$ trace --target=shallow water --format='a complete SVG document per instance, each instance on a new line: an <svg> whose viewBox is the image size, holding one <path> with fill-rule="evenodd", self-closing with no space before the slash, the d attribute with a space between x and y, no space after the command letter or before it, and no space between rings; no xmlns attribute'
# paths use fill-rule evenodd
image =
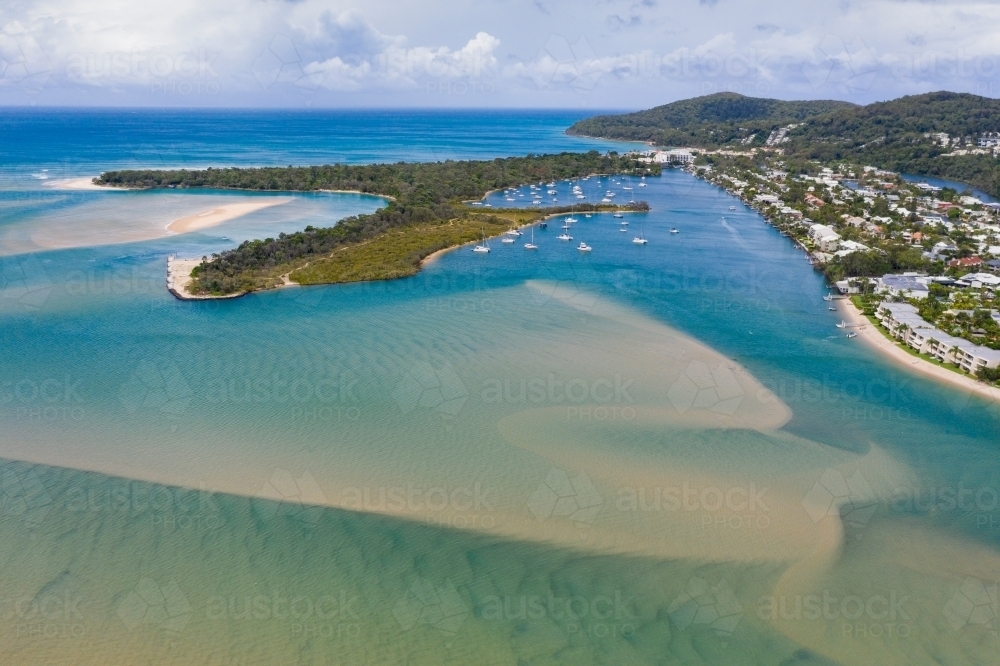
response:
<svg viewBox="0 0 1000 666"><path fill-rule="evenodd" d="M996 652L998 417L996 407L901 371L839 334L823 300L823 283L792 244L724 193L681 172L670 171L629 192L606 182L622 198L647 199L653 211L629 216L629 233L607 213L578 219L572 244L556 241L560 224L535 232L536 253L495 241L485 258L463 249L445 255L414 278L389 283L286 289L224 302L178 303L163 288L166 254L200 256L240 241L374 208L378 202L348 195L313 195L198 233L156 240L4 256L0 314L0 456L2 492L4 654L10 663L581 663L850 664L989 663ZM156 222L228 193L55 193L18 180L4 194L0 225L9 240L81 219L104 234L134 213ZM475 140L471 133L445 145L460 157ZM648 246L630 243L640 223ZM588 256L574 249L580 239L595 248ZM559 146L555 122L546 140Z"/></svg>

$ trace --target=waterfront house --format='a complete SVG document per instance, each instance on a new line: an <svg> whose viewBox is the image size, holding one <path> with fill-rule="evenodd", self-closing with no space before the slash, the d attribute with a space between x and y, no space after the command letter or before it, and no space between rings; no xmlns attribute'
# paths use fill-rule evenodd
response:
<svg viewBox="0 0 1000 666"><path fill-rule="evenodd" d="M879 292L888 294L892 298L900 297L921 299L926 297L929 293L929 289L926 283L926 279L919 279L918 276L911 274L886 274L877 280L877 288Z"/></svg>
<svg viewBox="0 0 1000 666"><path fill-rule="evenodd" d="M823 252L835 252L838 248L840 237L831 227L820 224L812 224L809 228L808 234L819 250Z"/></svg>

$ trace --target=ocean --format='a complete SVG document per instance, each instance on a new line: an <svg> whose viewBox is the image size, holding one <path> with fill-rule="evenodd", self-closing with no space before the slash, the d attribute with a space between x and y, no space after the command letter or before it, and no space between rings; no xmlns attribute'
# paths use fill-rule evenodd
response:
<svg viewBox="0 0 1000 666"><path fill-rule="evenodd" d="M107 192L58 189L51 184L114 169L458 159L633 147L564 135L578 112L68 111L23 109L0 111L0 547L5 563L0 585L4 663L25 664L666 664L962 664L995 662L1000 571L1000 415L996 405L908 373L843 335L822 297L828 291L801 252L740 201L679 169L651 178L592 178L577 183L591 201L607 192L650 203L649 213L573 215L572 242L558 242L559 219L533 231L537 252L493 239L485 257L463 248L444 254L413 278L383 283L284 289L229 301L179 302L164 287L166 256L207 256L241 242L376 209L381 199L351 194L292 194L293 200L199 232L173 236L163 230L169 221L254 195L225 192ZM528 186L486 198L490 205L531 205ZM567 181L553 186L560 204L576 201Z"/></svg>

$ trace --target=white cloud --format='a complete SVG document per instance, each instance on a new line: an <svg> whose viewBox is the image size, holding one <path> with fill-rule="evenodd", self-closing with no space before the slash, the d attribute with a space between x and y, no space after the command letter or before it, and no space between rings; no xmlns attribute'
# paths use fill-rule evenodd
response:
<svg viewBox="0 0 1000 666"><path fill-rule="evenodd" d="M621 1L584 4L563 0L545 0L546 15L527 0L486 4L469 0L430 0L406 4L376 0L351 10L344 0L143 0L105 0L96 10L90 0L41 0L0 7L0 103L189 103L296 104L307 98L321 104L400 104L480 102L495 105L573 105L582 103L642 107L696 94L730 89L749 94L785 97L839 97L863 101L940 88L1000 95L1000 47L994 26L1000 24L1000 6L974 1L915 3L881 0L858 4L819 5L781 0L766 4L729 0L714 5ZM456 81L488 81L498 94L483 100L430 98L421 91ZM156 96L177 90L214 90L211 96L184 100Z"/></svg>

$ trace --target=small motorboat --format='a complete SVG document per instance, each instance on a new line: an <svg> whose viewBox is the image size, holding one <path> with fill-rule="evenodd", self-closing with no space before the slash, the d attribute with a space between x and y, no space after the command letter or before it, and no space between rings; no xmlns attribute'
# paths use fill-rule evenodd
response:
<svg viewBox="0 0 1000 666"><path fill-rule="evenodd" d="M583 242L581 242L578 247L577 249L582 252L589 252L593 249L590 246Z"/></svg>
<svg viewBox="0 0 1000 666"><path fill-rule="evenodd" d="M857 333L853 331L851 332L849 332L846 337L849 338L853 338L857 336Z"/></svg>
<svg viewBox="0 0 1000 666"><path fill-rule="evenodd" d="M572 236L568 235L569 234L565 232L563 233L556 238L559 240L566 241L570 241L573 239Z"/></svg>
<svg viewBox="0 0 1000 666"><path fill-rule="evenodd" d="M675 234L679 233L678 229L674 228L670 228L670 232L671 234Z"/></svg>
<svg viewBox="0 0 1000 666"><path fill-rule="evenodd" d="M617 212L613 214L613 217L617 219L621 219L624 217L622 213L619 213Z"/></svg>
<svg viewBox="0 0 1000 666"><path fill-rule="evenodd" d="M509 236L504 236L501 242L504 244L512 244L515 242L513 237Z"/></svg>

